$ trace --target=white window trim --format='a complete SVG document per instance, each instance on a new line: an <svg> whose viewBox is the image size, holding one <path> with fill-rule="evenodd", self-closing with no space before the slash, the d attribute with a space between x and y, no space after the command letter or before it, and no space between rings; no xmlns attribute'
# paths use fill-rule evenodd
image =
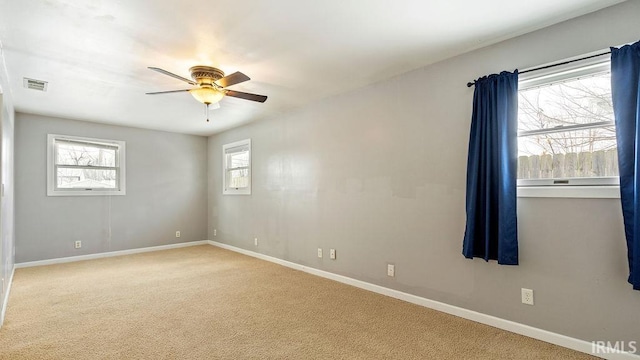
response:
<svg viewBox="0 0 640 360"><path fill-rule="evenodd" d="M560 198L620 198L619 177L596 179L592 178L570 179L568 183L554 184L554 179L518 179L517 197ZM550 82L557 82L575 79L586 76L590 76L610 72L610 57L602 56L547 69L532 72L519 76L518 90L526 90L540 86L544 86ZM593 55L602 51L582 55L581 57Z"/></svg>
<svg viewBox="0 0 640 360"><path fill-rule="evenodd" d="M93 196L116 195L126 195L126 186L125 141L112 140L84 137L55 134L48 134L47 139L47 196ZM55 152L54 143L55 139L64 139L100 143L119 147L118 148L119 160L118 158L119 177L118 181L119 189L113 190L60 190L55 187L56 180L54 172L55 168L54 163Z"/></svg>
<svg viewBox="0 0 640 360"><path fill-rule="evenodd" d="M610 58L603 56L601 57L588 59L569 64L541 70L533 71L519 76L518 86L518 90L526 90L545 85L551 82L557 82L577 79L586 76L591 76L610 72Z"/></svg>
<svg viewBox="0 0 640 360"><path fill-rule="evenodd" d="M222 155L223 159L222 163L223 193L225 195L250 195L252 186L252 160L251 139L246 139L223 145L222 148ZM248 147L249 152L248 171L248 177L249 183L247 188L228 188L226 183L227 181L227 149L237 148L238 147Z"/></svg>
<svg viewBox="0 0 640 360"><path fill-rule="evenodd" d="M522 198L601 198L620 199L620 190L619 186L526 186L528 187L519 186L517 189L517 197Z"/></svg>

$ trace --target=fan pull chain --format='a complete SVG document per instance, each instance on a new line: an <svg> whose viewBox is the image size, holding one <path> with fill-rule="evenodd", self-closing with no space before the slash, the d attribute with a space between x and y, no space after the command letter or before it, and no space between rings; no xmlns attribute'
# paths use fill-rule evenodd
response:
<svg viewBox="0 0 640 360"><path fill-rule="evenodd" d="M211 104L207 103L204 105L206 105L205 109L206 117L206 121L209 122L209 105Z"/></svg>

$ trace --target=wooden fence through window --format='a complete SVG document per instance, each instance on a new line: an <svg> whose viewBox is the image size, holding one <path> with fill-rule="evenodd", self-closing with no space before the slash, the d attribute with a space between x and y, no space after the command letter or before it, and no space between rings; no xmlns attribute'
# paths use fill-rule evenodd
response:
<svg viewBox="0 0 640 360"><path fill-rule="evenodd" d="M553 154L525 156L520 156L518 160L518 179L524 179L564 178L583 177L595 177L618 176L618 158L616 149L587 152L560 154Z"/></svg>

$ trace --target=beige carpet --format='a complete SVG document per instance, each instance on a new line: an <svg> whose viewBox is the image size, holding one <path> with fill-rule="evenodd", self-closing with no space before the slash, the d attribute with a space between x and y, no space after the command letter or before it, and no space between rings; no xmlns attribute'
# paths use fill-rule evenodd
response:
<svg viewBox="0 0 640 360"><path fill-rule="evenodd" d="M207 245L172 250L57 265L16 270L4 326L0 331L0 359L487 359L586 359L590 356L318 277Z"/></svg>

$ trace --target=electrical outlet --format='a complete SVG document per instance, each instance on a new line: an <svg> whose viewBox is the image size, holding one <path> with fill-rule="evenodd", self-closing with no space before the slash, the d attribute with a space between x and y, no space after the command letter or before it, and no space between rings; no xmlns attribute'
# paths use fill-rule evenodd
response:
<svg viewBox="0 0 640 360"><path fill-rule="evenodd" d="M387 267L387 275L390 277L395 277L395 265L392 264L388 264Z"/></svg>
<svg viewBox="0 0 640 360"><path fill-rule="evenodd" d="M180 231L176 231L175 236L176 238L180 238L181 236L181 235Z"/></svg>
<svg viewBox="0 0 640 360"><path fill-rule="evenodd" d="M217 235L217 229L214 229L213 232L213 236L216 237Z"/></svg>
<svg viewBox="0 0 640 360"><path fill-rule="evenodd" d="M334 249L330 249L330 259L335 260L336 258L336 250Z"/></svg>
<svg viewBox="0 0 640 360"><path fill-rule="evenodd" d="M81 241L75 241L74 246L77 249L81 248L82 244Z"/></svg>
<svg viewBox="0 0 640 360"><path fill-rule="evenodd" d="M522 288L521 291L521 300L523 304L532 305L534 305L534 301L533 290L531 289Z"/></svg>
<svg viewBox="0 0 640 360"><path fill-rule="evenodd" d="M258 237L254 238L254 245L257 246L258 246L258 238L256 238Z"/></svg>
<svg viewBox="0 0 640 360"><path fill-rule="evenodd" d="M322 258L323 257L323 253L322 248L318 248L317 252L318 258Z"/></svg>

